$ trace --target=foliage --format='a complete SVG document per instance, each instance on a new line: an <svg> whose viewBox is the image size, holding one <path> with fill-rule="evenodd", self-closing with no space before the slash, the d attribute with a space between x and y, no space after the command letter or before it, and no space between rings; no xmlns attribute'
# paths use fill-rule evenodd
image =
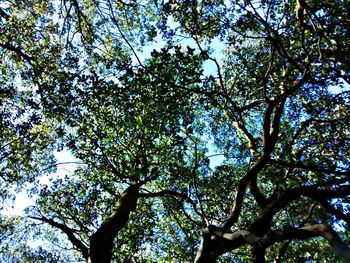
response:
<svg viewBox="0 0 350 263"><path fill-rule="evenodd" d="M0 221L1 232L0 247L1 251L0 258L2 262L59 262L66 261L73 258L72 253L68 254L61 250L60 247L54 246L49 243L50 242L55 243L60 242L60 246L64 245L64 240L58 240L54 233L49 229L42 226L37 226L34 233L28 226L29 222L24 218L17 216L1 216ZM49 242L45 241L49 239Z"/></svg>
<svg viewBox="0 0 350 263"><path fill-rule="evenodd" d="M350 260L347 232L350 224L349 205L350 110L349 75L349 1L280 0L242 1L173 0L169 1L101 1L87 0L4 1L0 6L1 104L0 166L1 184L7 187L29 187L36 204L26 210L28 230L35 230L37 222L59 231L82 257L93 262L186 262L275 261L292 262ZM74 173L42 180L60 165L54 158L54 152L67 149L77 161ZM42 257L51 252L42 250L34 254ZM21 224L15 219L10 219L13 227ZM2 192L2 199L9 198L9 192ZM17 246L26 256L27 247ZM217 156L222 157L220 162L214 161Z"/></svg>

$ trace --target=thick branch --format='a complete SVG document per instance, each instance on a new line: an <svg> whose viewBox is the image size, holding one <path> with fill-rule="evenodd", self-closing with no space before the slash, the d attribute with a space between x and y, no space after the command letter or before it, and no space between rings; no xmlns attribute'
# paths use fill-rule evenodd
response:
<svg viewBox="0 0 350 263"><path fill-rule="evenodd" d="M1 8L0 9L0 16L7 18L10 16Z"/></svg>
<svg viewBox="0 0 350 263"><path fill-rule="evenodd" d="M265 100L256 100L246 105L239 107L239 108L238 112L241 113L245 111L251 110L252 109L257 106L259 106L264 103L265 103Z"/></svg>
<svg viewBox="0 0 350 263"><path fill-rule="evenodd" d="M272 152L278 138L279 126L280 119L283 111L284 101L276 106L275 114L272 123L272 133L270 132L271 128L271 117L273 113L274 104L269 104L266 109L264 116L263 127L263 137L264 151L258 162L253 165L247 174L240 182L237 188L234 205L232 209L230 217L226 221L223 225L223 229L229 229L237 220L239 216L241 210L244 194L248 183L250 183L250 187L253 195L258 204L263 207L267 204L267 200L261 193L258 188L257 183L257 176L260 171L264 168L269 161L271 152Z"/></svg>
<svg viewBox="0 0 350 263"><path fill-rule="evenodd" d="M269 162L271 153L273 150L278 138L280 120L283 112L284 106L284 100L277 105L269 103L265 111L263 125L263 137L264 151L258 162L254 164L247 174L240 182L238 186L235 198L235 202L231 212L231 215L223 225L223 228L227 229L231 227L237 220L241 210L244 194L248 183L250 183L250 187L253 195L258 204L263 208L267 203L267 199L263 196L258 188L257 183L257 175L266 165ZM274 108L276 108L274 116L271 125L271 120Z"/></svg>
<svg viewBox="0 0 350 263"><path fill-rule="evenodd" d="M0 47L4 48L5 49L9 50L16 53L19 56L26 61L31 65L33 66L32 63L32 57L23 52L22 50L18 48L13 46L6 43L0 43Z"/></svg>
<svg viewBox="0 0 350 263"><path fill-rule="evenodd" d="M244 195L246 190L247 186L252 179L252 178L256 178L259 172L264 168L267 163L269 158L265 155L262 155L258 161L252 166L244 178L241 179L238 185L235 197L235 201L229 217L222 225L223 229L229 229L232 225L236 223L240 214L242 207Z"/></svg>
<svg viewBox="0 0 350 263"><path fill-rule="evenodd" d="M246 242L245 240L249 234L249 232L244 230L237 231L233 233L229 232L224 232L224 230L215 226L211 225L204 229L202 233L202 240L198 251L196 256L195 263L209 263L216 262L216 258L221 255L228 252L233 250L245 244Z"/></svg>
<svg viewBox="0 0 350 263"><path fill-rule="evenodd" d="M309 171L322 173L331 174L341 175L346 176L350 176L350 171L338 171L334 169L330 169L323 167L322 167L315 165L307 165L300 162L289 162L278 160L271 160L272 163L286 167L291 168L296 168L303 169Z"/></svg>
<svg viewBox="0 0 350 263"><path fill-rule="evenodd" d="M197 263L206 262L215 262L216 258L223 254L233 250L245 244L248 244L252 246L252 257L253 262L265 262L264 253L265 249L278 242L289 240L298 239L303 240L315 237L322 237L329 241L330 245L334 248L335 252L346 259L350 260L350 248L341 240L339 236L329 225L323 224L316 224L297 228L287 227L281 230L267 232L264 236L258 235L254 232L246 230L241 230L234 232L225 232L221 229L214 226L210 226L203 231L203 235L200 247L197 254L195 262Z"/></svg>
<svg viewBox="0 0 350 263"><path fill-rule="evenodd" d="M309 197L315 200L325 199L342 198L347 196L350 195L350 185L343 185L336 188L332 188L320 189L318 185L314 185L312 186L304 186L293 189L290 192L291 195L296 197L299 196L303 195L304 196Z"/></svg>
<svg viewBox="0 0 350 263"><path fill-rule="evenodd" d="M45 217L30 217L30 218L44 222L49 224L55 228L57 228L64 232L68 237L68 238L73 245L79 249L82 253L84 258L87 259L88 259L89 255L89 251L87 247L85 246L83 242L78 239L75 235L72 229L71 229L67 226L65 224L59 223L53 220L54 219L49 219Z"/></svg>
<svg viewBox="0 0 350 263"><path fill-rule="evenodd" d="M269 103L265 111L263 122L263 144L264 150L263 154L265 157L265 166L269 162L271 154L277 142L278 138L280 122L284 109L285 100L283 100L276 105ZM267 200L263 194L259 190L257 182L257 176L253 176L250 181L250 188L253 195L258 204L263 207L267 204ZM273 111L275 113L272 118Z"/></svg>
<svg viewBox="0 0 350 263"><path fill-rule="evenodd" d="M341 220L343 220L349 224L350 224L350 215L347 215L345 214L341 211L333 207L328 201L324 200L320 200L321 205L325 208L328 213L332 214L337 218Z"/></svg>
<svg viewBox="0 0 350 263"><path fill-rule="evenodd" d="M303 74L300 79L298 79L294 81L292 86L284 92L275 98L274 102L278 103L279 102L284 101L290 96L297 91L307 82L309 75L308 75L306 70L302 72L304 73Z"/></svg>
<svg viewBox="0 0 350 263"><path fill-rule="evenodd" d="M274 107L275 106L271 103L269 103L264 113L263 120L263 139L264 153L268 153L272 151L273 147L270 136L271 124L271 117L273 113Z"/></svg>
<svg viewBox="0 0 350 263"><path fill-rule="evenodd" d="M311 225L299 228L288 228L272 232L271 234L262 241L266 245L271 245L278 242L285 240L296 239L309 239L309 238L322 236L324 238L329 241L330 244L338 255L345 258L345 259L350 260L350 248L343 242L339 236L329 225L323 224L314 224L316 225Z"/></svg>
<svg viewBox="0 0 350 263"><path fill-rule="evenodd" d="M234 103L229 98L225 97L225 100L229 100L233 105L234 111L238 113L236 115L232 110L224 109L223 110L227 118L236 129L243 133L243 134L247 140L249 149L253 155L257 155L257 148L256 141L254 137L247 129L244 122L241 117L240 115L240 111Z"/></svg>
<svg viewBox="0 0 350 263"><path fill-rule="evenodd" d="M136 209L137 201L139 197L139 186L131 185L126 190L122 195L117 205L113 214L103 222L99 229L90 237L90 254L91 262L93 263L97 262L101 263L105 263L110 262L112 256L113 242L117 234L126 224L129 218L130 213Z"/></svg>
<svg viewBox="0 0 350 263"><path fill-rule="evenodd" d="M253 246L251 249L251 253L252 261L250 262L255 263L265 263L265 248L263 247Z"/></svg>
<svg viewBox="0 0 350 263"><path fill-rule="evenodd" d="M262 210L258 216L251 225L248 230L260 236L265 235L270 229L271 223L274 216L278 212L292 202L298 198L302 196L308 197L316 201L344 197L350 194L350 185L343 185L333 189L327 188L322 188L318 185L313 185L311 186L302 186L293 188L281 193L276 193L274 197L266 207Z"/></svg>

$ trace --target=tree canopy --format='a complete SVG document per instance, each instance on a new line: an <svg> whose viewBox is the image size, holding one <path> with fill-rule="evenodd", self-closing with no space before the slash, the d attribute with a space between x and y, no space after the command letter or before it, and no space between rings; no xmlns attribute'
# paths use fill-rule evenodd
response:
<svg viewBox="0 0 350 263"><path fill-rule="evenodd" d="M30 262L64 262L68 259L80 262L290 262L329 261L346 262L350 260L349 234L350 214L350 48L350 1L280 0L231 0L226 1L192 0L147 1L99 0L5 0L0 3L0 128L0 171L1 197L3 201L14 198L16 191L26 189L35 203L21 217L1 216L0 258L7 260L26 260ZM74 163L74 173L53 174L62 163L55 159L55 153L68 150L70 163ZM31 251L31 235L47 243Z"/></svg>

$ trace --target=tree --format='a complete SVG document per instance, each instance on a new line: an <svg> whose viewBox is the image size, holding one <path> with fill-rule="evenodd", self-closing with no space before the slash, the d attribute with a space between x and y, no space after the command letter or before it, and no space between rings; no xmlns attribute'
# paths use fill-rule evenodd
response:
<svg viewBox="0 0 350 263"><path fill-rule="evenodd" d="M7 2L1 8L1 30L0 47L7 62L24 78L22 90L33 91L25 97L35 99L41 118L37 120L40 127L48 127L43 134L53 134L43 141L43 150L54 152L52 145L68 148L78 161L75 173L43 185L33 184L32 189L37 204L27 210L27 216L38 223L44 223L62 232L85 261L102 262L186 261L190 259L196 262L241 261L263 262L270 260L289 262L311 260L350 260L347 232L349 228L349 158L350 154L349 131L349 29L346 19L349 15L349 1L201 1L138 2L108 1L28 1L25 7L18 1ZM217 155L225 156L222 163L213 165L209 162ZM17 132L16 124L24 119L7 118ZM157 42L155 49L148 54L144 49Z"/></svg>
<svg viewBox="0 0 350 263"><path fill-rule="evenodd" d="M37 59L26 50L30 50L35 55L37 46L30 46L30 43L36 39L31 38L35 35L34 27L39 17L37 15L36 20L29 16L20 17L20 6L13 5L12 13L7 12L6 7L9 3L1 3L0 13L1 25L0 32L1 36L0 51L1 60L0 95L0 127L1 131L0 138L0 147L1 151L0 156L0 185L2 189L0 196L2 201L13 196L13 191L21 190L22 186L33 182L36 176L45 170L51 173L54 169L53 147L54 135L51 131L52 122L43 116L40 103L35 93L37 86L36 82L33 82L31 77L37 69ZM45 63L44 58L40 56L40 63ZM32 21L32 24L24 22L25 20Z"/></svg>

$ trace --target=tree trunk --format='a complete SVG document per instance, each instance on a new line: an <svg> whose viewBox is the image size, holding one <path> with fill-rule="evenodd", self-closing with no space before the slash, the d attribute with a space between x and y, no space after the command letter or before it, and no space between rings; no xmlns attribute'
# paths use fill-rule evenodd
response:
<svg viewBox="0 0 350 263"><path fill-rule="evenodd" d="M199 249L199 251L198 251L195 259L195 263L214 263L216 262L216 258L213 252L209 249L205 250Z"/></svg>
<svg viewBox="0 0 350 263"><path fill-rule="evenodd" d="M130 213L136 209L136 206L139 195L139 190L137 186L131 186L126 189L126 191L122 194L113 214L103 222L99 229L90 237L90 258L88 262L93 263L110 263L112 258L113 250L114 240L118 233L126 224L129 218Z"/></svg>
<svg viewBox="0 0 350 263"><path fill-rule="evenodd" d="M267 262L265 260L265 248L257 247L252 247L251 249L252 263L263 263Z"/></svg>

